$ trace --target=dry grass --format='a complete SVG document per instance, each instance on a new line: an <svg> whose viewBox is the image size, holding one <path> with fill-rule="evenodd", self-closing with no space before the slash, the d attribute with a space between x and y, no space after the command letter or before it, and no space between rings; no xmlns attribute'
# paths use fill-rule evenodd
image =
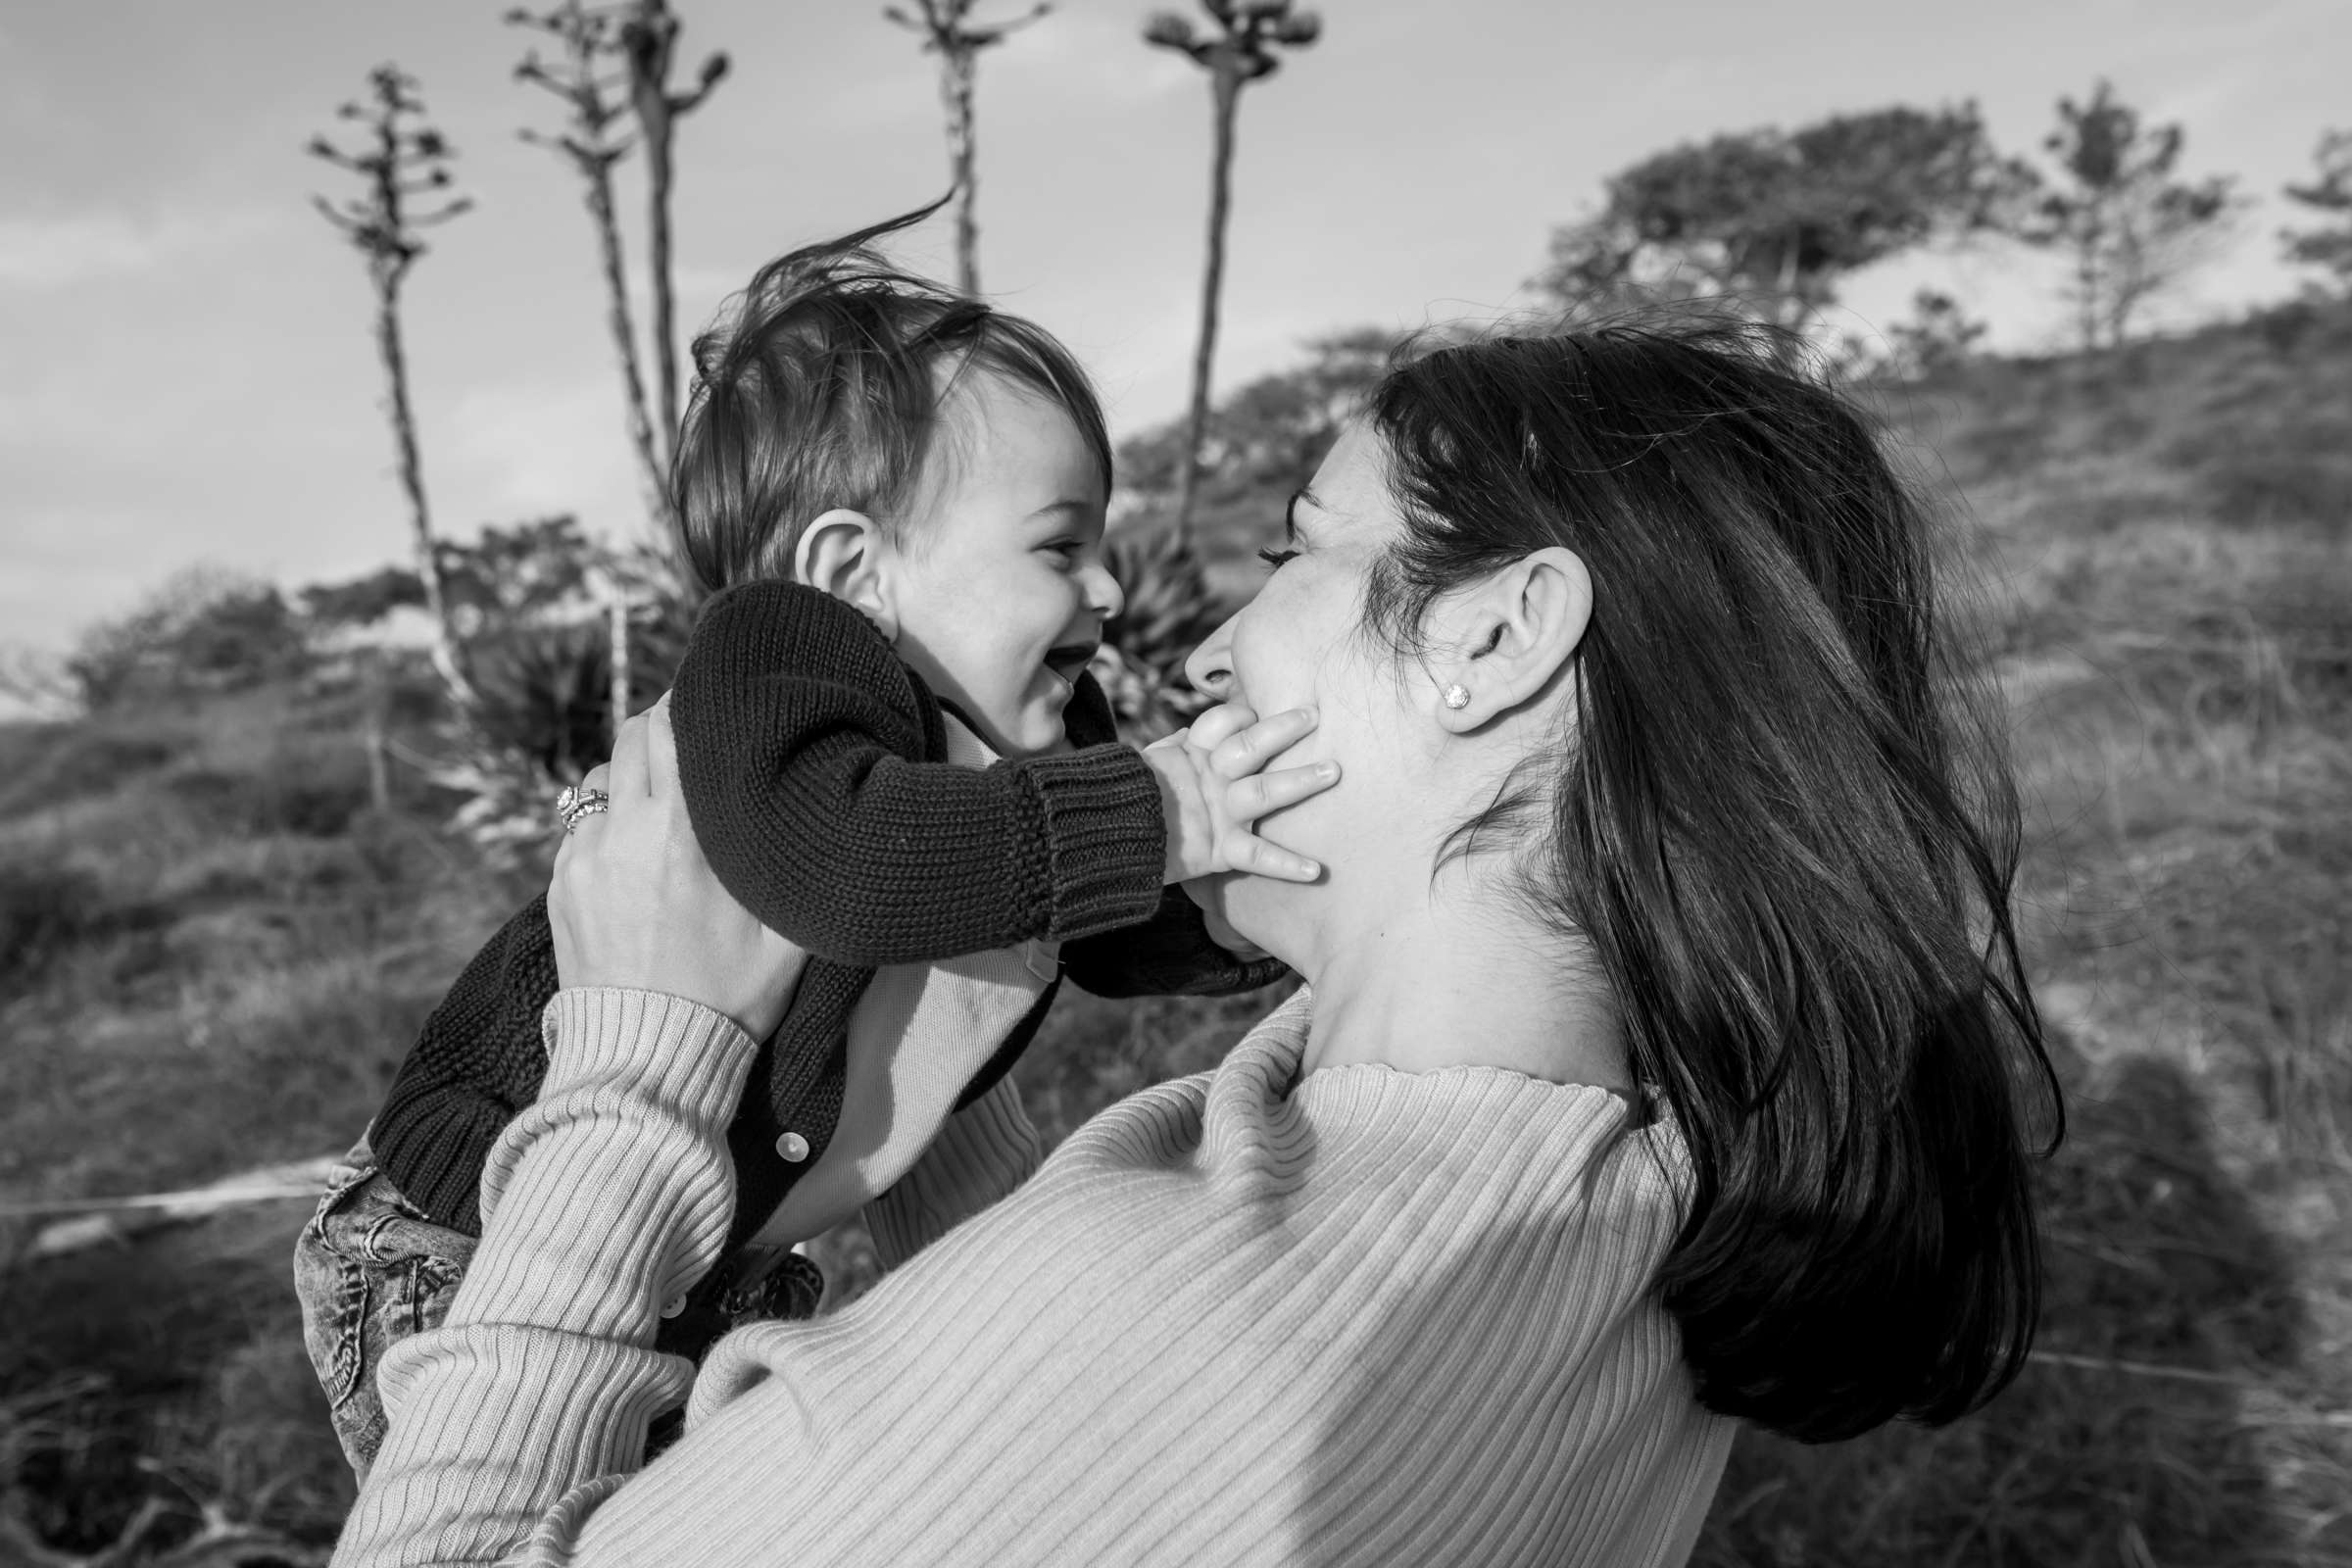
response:
<svg viewBox="0 0 2352 1568"><path fill-rule="evenodd" d="M274 689L185 710L114 715L89 725L0 731L0 927L13 937L0 1005L8 1092L0 1098L0 1198L16 1203L177 1187L266 1162L340 1150L364 1127L400 1054L458 963L516 891L481 885L428 823L434 802L404 798L376 810L346 704ZM73 1554L109 1550L131 1532L141 1561L235 1524L328 1540L351 1490L301 1346L287 1264L304 1204L280 1201L125 1247L7 1268L32 1223L0 1218L0 1309L12 1327L0 1348L0 1506L44 1546ZM261 1563L277 1547L232 1534L220 1541Z"/></svg>
<svg viewBox="0 0 2352 1568"><path fill-rule="evenodd" d="M2073 1136L2048 1171L2050 1294L2037 1361L1989 1410L1940 1433L1898 1428L1823 1449L1743 1437L1699 1553L1706 1565L2260 1565L2352 1564L2352 318L2321 313L2140 347L2104 360L1996 363L1883 399L1964 500L1977 561L1994 582L1992 631L2032 820L2023 897L2032 960L2073 1095ZM19 1200L195 1182L262 1160L332 1151L357 1130L438 989L523 889L489 884L430 829L436 803L402 795L386 812L368 805L351 702L277 691L86 726L0 729L0 1198ZM192 1532L204 1497L239 1519L322 1541L349 1494L296 1338L284 1259L301 1207L289 1203L0 1277L0 1488L55 1546L94 1550L151 1503ZM1107 1004L1070 995L1019 1069L1034 1116L1053 1140L1133 1088L1213 1063L1266 1002ZM847 1229L823 1248L848 1295L872 1264Z"/></svg>

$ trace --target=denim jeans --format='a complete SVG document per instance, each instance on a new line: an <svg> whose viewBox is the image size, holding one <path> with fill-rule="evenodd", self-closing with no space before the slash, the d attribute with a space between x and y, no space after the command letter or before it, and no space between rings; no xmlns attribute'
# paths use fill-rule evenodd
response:
<svg viewBox="0 0 2352 1568"><path fill-rule="evenodd" d="M385 1433L385 1417L375 1383L382 1355L395 1343L442 1324L477 1240L424 1218L378 1168L364 1139L334 1170L317 1211L298 1237L293 1265L308 1352L329 1402L332 1424L348 1460L362 1484Z"/></svg>
<svg viewBox="0 0 2352 1568"><path fill-rule="evenodd" d="M334 1170L317 1211L298 1237L293 1265L308 1352L329 1402L334 1430L357 1478L363 1486L387 1427L375 1380L383 1355L395 1343L441 1326L477 1244L475 1238L430 1221L404 1198L362 1140ZM747 1249L721 1261L694 1294L665 1304L655 1348L696 1361L724 1332L752 1321L813 1316L823 1291L823 1275L809 1259L794 1251ZM649 1434L648 1457L676 1439L681 1411L671 1411Z"/></svg>

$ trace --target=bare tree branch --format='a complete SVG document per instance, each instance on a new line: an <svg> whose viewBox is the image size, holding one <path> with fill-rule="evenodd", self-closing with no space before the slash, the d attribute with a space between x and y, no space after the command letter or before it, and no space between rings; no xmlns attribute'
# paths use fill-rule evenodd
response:
<svg viewBox="0 0 2352 1568"><path fill-rule="evenodd" d="M310 153L361 176L363 193L338 205L314 194L313 205L366 259L377 298L375 337L389 386L387 405L402 486L410 506L413 548L434 629L432 660L452 700L462 713L471 711L475 696L439 573L413 411L399 312L399 291L409 269L427 250L416 229L449 220L471 207L470 199L459 198L422 215L410 209L410 197L445 189L451 181L445 165L455 151L437 129L420 122L424 110L415 79L388 63L371 71L372 110L347 103L338 110L339 118L364 122L371 139L366 150L351 153L317 135L307 144ZM429 172L422 181L402 172L421 168Z"/></svg>
<svg viewBox="0 0 2352 1568"><path fill-rule="evenodd" d="M956 199L956 246L959 289L970 296L980 293L976 211L976 74L978 54L1052 12L1052 0L1041 0L1020 16L989 24L971 21L972 0L920 0L920 18L894 4L882 7L883 18L921 36L923 52L938 55L941 61L941 88L952 178Z"/></svg>
<svg viewBox="0 0 2352 1568"><path fill-rule="evenodd" d="M671 220L674 180L673 147L677 120L698 108L729 72L729 58L721 51L705 58L692 88L674 91L667 84L682 25L662 0L632 0L619 25L618 47L625 64L628 99L645 148L647 172L649 286L653 311L652 335L656 376L656 418L665 460L674 449L680 407Z"/></svg>
<svg viewBox="0 0 2352 1568"><path fill-rule="evenodd" d="M1291 0L1202 0L1203 6L1220 30L1202 35L1182 13L1158 12L1149 19L1141 35L1147 44L1183 53L1208 73L1212 91L1211 186L1201 310L1184 449L1178 471L1178 496L1174 531L1177 550L1187 550L1197 496L1201 448L1208 422L1211 372L1218 323L1237 111L1243 86L1272 75L1280 64L1277 48L1304 47L1320 36L1320 21L1313 12L1294 8Z"/></svg>
<svg viewBox="0 0 2352 1568"><path fill-rule="evenodd" d="M589 9L577 0L567 1L544 13L510 11L507 21L547 34L563 49L561 59L551 64L530 50L515 68L515 76L552 92L567 109L564 128L553 134L526 128L519 133L524 141L559 154L579 173L607 297L607 320L621 376L625 423L631 448L636 455L647 515L658 532L670 532L671 511L663 461L648 407L613 201L612 168L631 148L630 141L614 133L624 110L614 96L614 79L599 68L622 50L621 25L610 13Z"/></svg>

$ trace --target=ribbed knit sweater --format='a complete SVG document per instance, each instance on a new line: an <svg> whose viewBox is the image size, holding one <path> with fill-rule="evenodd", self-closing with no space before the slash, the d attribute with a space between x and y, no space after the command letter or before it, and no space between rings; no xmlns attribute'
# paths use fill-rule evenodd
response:
<svg viewBox="0 0 2352 1568"><path fill-rule="evenodd" d="M712 1258L728 1225L727 1109L755 1044L710 1010L647 992L564 991L547 1010L551 1059L543 1099L503 1133L484 1182L488 1229L445 1326L395 1347L380 1377L391 1429L334 1558L344 1568L389 1564L749 1565L1408 1565L1646 1568L1685 1561L1727 1455L1734 1424L1701 1409L1651 1282L1677 1229L1681 1145L1667 1122L1639 1127L1618 1096L1476 1065L1411 1075L1374 1064L1300 1071L1312 1002L1304 992L1267 1018L1217 1069L1131 1096L1079 1129L1023 1184L1037 1148L1009 1080L964 1111L874 1213L886 1260L922 1251L834 1317L744 1328L717 1344L693 1389L686 1437L647 1470L626 1476L653 1414L687 1395L690 1366L651 1350L658 1303Z"/></svg>
<svg viewBox="0 0 2352 1568"><path fill-rule="evenodd" d="M811 954L783 1023L764 1046L730 1138L742 1184L735 1241L744 1242L822 1158L843 1107L848 1022L879 966L934 961L1037 941L1063 944L1060 956L1080 986L1104 996L1246 990L1281 976L1280 964L1246 963L1215 948L1189 899L1161 885L1165 841L1158 783L1138 754L1116 742L1107 704L1092 677L1082 677L1064 714L1072 752L975 768L950 765L942 705L858 611L804 585L759 581L716 596L705 607L671 691L680 783L698 842L723 886L766 925ZM539 1089L539 1014L558 988L552 938L542 898L515 914L473 958L424 1025L370 1126L369 1144L403 1195L436 1222L470 1234L479 1228L478 1177L493 1139ZM1011 1064L1052 1004L1052 981L971 1086L975 1098ZM774 1147L789 1136L804 1156L779 1159Z"/></svg>

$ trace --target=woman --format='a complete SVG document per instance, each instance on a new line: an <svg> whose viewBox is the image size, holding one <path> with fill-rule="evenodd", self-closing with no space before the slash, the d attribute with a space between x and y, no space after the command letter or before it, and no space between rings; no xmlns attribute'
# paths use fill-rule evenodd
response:
<svg viewBox="0 0 2352 1568"><path fill-rule="evenodd" d="M612 768L612 808L567 845L551 897L564 989L549 1009L547 1085L485 1174L487 1231L448 1325L386 1361L391 1434L337 1560L577 1562L1676 1564L1690 1552L1739 1418L1814 1441L1967 1412L2015 1374L2034 1322L2037 1263L2017 1083L2049 1083L2007 912L2014 837L1988 731L1963 726L1945 701L1923 519L1850 409L1778 366L1768 339L1619 330L1448 348L1392 368L1294 507L1265 590L1193 656L1191 677L1225 703L1179 741L1230 778L1264 763L1222 745L1255 711L1313 705L1321 723L1284 761L1340 760L1342 784L1279 814L1281 840L1329 868L1317 886L1237 877L1197 891L1215 916L1308 980L1213 1072L1143 1092L1082 1127L1043 1167L1008 1085L969 1108L876 1215L886 1256L922 1253L832 1319L748 1328L720 1344L692 1390L687 1437L640 1475L623 1475L653 1414L687 1394L687 1369L650 1350L659 1305L707 1266L730 1217L724 1127L755 1042L790 990L789 956L717 889L692 847L660 719L627 735Z"/></svg>

